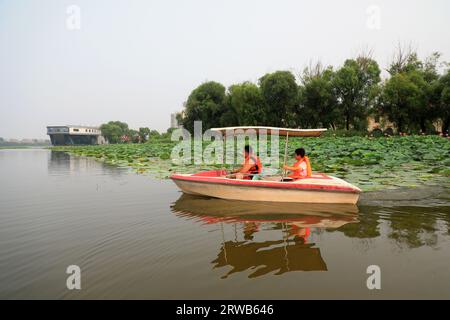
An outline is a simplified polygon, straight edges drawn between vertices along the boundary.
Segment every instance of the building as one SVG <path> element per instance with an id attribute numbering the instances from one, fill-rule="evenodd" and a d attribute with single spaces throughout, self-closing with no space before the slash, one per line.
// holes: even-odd
<path id="1" fill-rule="evenodd" d="M 47 133 L 50 137 L 51 142 L 53 146 L 60 145 L 86 145 L 101 144 L 105 144 L 106 142 L 105 138 L 101 135 L 101 131 L 98 127 L 78 126 L 74 126 L 68 125 L 66 126 L 47 126 Z"/>
<path id="2" fill-rule="evenodd" d="M 177 113 L 172 113 L 171 116 L 170 128 L 178 128 L 179 126 L 177 118 Z"/>
<path id="3" fill-rule="evenodd" d="M 390 122 L 387 118 L 388 117 L 379 117 L 381 116 L 373 117 L 371 116 L 367 118 L 368 122 L 367 132 L 373 132 L 377 131 L 388 135 L 392 135 L 398 133 L 397 127 L 396 127 L 394 123 Z M 435 121 L 431 122 L 432 127 L 431 129 L 435 131 L 437 133 L 439 133 L 442 127 L 442 120 L 440 119 Z"/>
<path id="4" fill-rule="evenodd" d="M 371 116 L 367 118 L 368 124 L 367 131 L 373 133 L 377 131 L 381 134 L 393 135 L 397 130 L 396 129 L 395 125 L 391 122 L 385 117 L 378 117 L 380 116 L 373 117 Z"/>

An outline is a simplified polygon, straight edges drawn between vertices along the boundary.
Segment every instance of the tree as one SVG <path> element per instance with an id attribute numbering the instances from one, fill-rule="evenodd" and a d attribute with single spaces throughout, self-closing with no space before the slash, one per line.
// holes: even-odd
<path id="1" fill-rule="evenodd" d="M 421 132 L 425 133 L 427 130 L 427 122 L 432 119 L 431 93 L 432 87 L 432 83 L 425 80 L 425 73 L 418 70 L 409 71 L 406 75 L 409 79 L 417 88 L 418 92 L 415 103 L 411 106 L 412 108 L 411 112 L 409 115 L 410 122 L 410 126 L 412 129 L 419 128 Z"/>
<path id="2" fill-rule="evenodd" d="M 226 101 L 222 108 L 222 112 L 219 119 L 219 127 L 235 126 L 238 124 L 238 120 L 239 116 L 232 108 L 230 104 L 230 98 L 227 94 Z"/>
<path id="3" fill-rule="evenodd" d="M 387 70 L 391 76 L 400 73 L 416 70 L 422 67 L 422 62 L 418 59 L 418 55 L 411 45 L 403 46 L 399 44 L 396 51 L 393 56 L 392 60 Z"/>
<path id="4" fill-rule="evenodd" d="M 440 118 L 442 114 L 439 111 L 439 101 L 436 100 L 436 86 L 439 82 L 439 74 L 438 69 L 440 62 L 441 54 L 435 51 L 433 54 L 426 58 L 424 62 L 420 62 L 416 70 L 417 76 L 415 77 L 417 85 L 419 85 L 424 94 L 424 98 L 423 105 L 416 112 L 417 117 L 416 118 L 422 132 L 427 132 L 427 127 L 431 127 L 430 123 L 437 118 Z"/>
<path id="5" fill-rule="evenodd" d="M 151 133 L 151 130 L 147 127 L 140 127 L 138 131 L 139 141 L 140 142 L 142 143 L 147 141 L 148 140 Z"/>
<path id="6" fill-rule="evenodd" d="M 423 102 L 423 92 L 413 79 L 411 73 L 397 73 L 384 83 L 383 90 L 382 89 L 381 104 L 382 112 L 388 116 L 388 118 L 391 122 L 395 123 L 399 132 L 403 132 L 406 128 L 407 125 L 411 123 L 412 116 L 421 105 Z"/>
<path id="7" fill-rule="evenodd" d="M 124 141 L 125 142 L 139 143 L 141 142 L 141 138 L 139 132 L 139 131 L 133 129 L 129 129 L 127 134 L 125 135 L 129 138 Z"/>
<path id="8" fill-rule="evenodd" d="M 310 127 L 314 128 L 321 127 L 335 127 L 335 122 L 338 115 L 336 109 L 337 99 L 333 89 L 333 79 L 334 73 L 331 67 L 324 69 L 320 63 L 318 63 L 313 67 L 305 68 L 301 77 L 302 84 L 299 88 L 299 104 L 297 112 L 298 123 L 303 127 Z"/>
<path id="9" fill-rule="evenodd" d="M 260 112 L 264 113 L 266 125 L 273 126 L 284 126 L 295 125 L 295 120 L 294 116 L 298 97 L 298 87 L 293 74 L 288 71 L 275 71 L 277 72 L 267 74 L 259 79 L 260 88 L 264 104 L 264 106 Z"/>
<path id="10" fill-rule="evenodd" d="M 402 106 L 408 109 L 403 112 L 406 115 L 400 120 L 402 128 L 398 130 L 403 131 L 406 127 L 411 130 L 420 129 L 421 132 L 427 132 L 427 128 L 431 126 L 431 121 L 438 117 L 439 92 L 437 92 L 439 75 L 438 70 L 438 65 L 440 61 L 441 54 L 437 52 L 433 53 L 422 62 L 418 57 L 417 53 L 410 48 L 406 50 L 399 47 L 387 71 L 391 74 L 391 78 L 399 75 L 403 75 L 403 85 L 408 81 L 415 86 L 414 91 L 416 101 L 412 101 L 407 104 L 403 103 Z M 385 100 L 390 97 L 384 95 Z M 397 97 L 399 102 L 401 97 Z M 398 116 L 401 113 L 397 112 Z M 399 81 L 397 84 L 401 85 Z"/>
<path id="11" fill-rule="evenodd" d="M 366 118 L 374 100 L 377 86 L 380 81 L 380 69 L 377 62 L 368 55 L 360 55 L 357 59 L 347 59 L 344 64 L 335 74 L 333 84 L 338 103 L 338 109 L 343 117 L 345 122 L 345 127 L 348 131 L 351 126 L 356 129 L 361 129 L 361 123 L 365 123 Z"/>
<path id="12" fill-rule="evenodd" d="M 121 142 L 121 137 L 129 134 L 129 131 L 128 124 L 118 121 L 111 121 L 109 122 L 101 125 L 100 128 L 101 131 L 103 136 L 107 139 L 109 143 L 117 143 Z"/>
<path id="13" fill-rule="evenodd" d="M 157 138 L 158 138 L 162 135 L 156 130 L 151 130 L 149 134 L 148 139 Z M 172 127 L 171 129 L 173 129 Z"/>
<path id="14" fill-rule="evenodd" d="M 204 130 L 206 129 L 220 125 L 220 119 L 224 111 L 225 101 L 225 88 L 222 84 L 211 81 L 202 84 L 192 91 L 187 101 L 184 116 L 180 119 L 183 127 L 193 133 L 194 125 L 194 121 L 202 121 Z"/>
<path id="15" fill-rule="evenodd" d="M 245 82 L 243 83 L 230 86 L 228 93 L 228 102 L 230 106 L 231 112 L 235 114 L 236 125 L 247 126 L 265 125 L 265 116 L 264 111 L 262 108 L 264 104 L 260 89 L 257 85 L 249 82 Z M 229 123 L 225 123 L 222 125 L 232 125 Z"/>
<path id="16" fill-rule="evenodd" d="M 438 79 L 435 84 L 433 90 L 434 95 L 435 99 L 433 100 L 435 109 L 434 115 L 442 120 L 442 124 L 441 131 L 443 133 L 448 133 L 450 124 L 450 70 L 446 70 L 448 71 Z"/>

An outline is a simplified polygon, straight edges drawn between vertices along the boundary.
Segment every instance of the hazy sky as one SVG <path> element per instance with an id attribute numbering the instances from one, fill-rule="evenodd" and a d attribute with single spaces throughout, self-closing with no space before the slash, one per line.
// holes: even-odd
<path id="1" fill-rule="evenodd" d="M 255 81 L 265 73 L 281 69 L 297 72 L 312 61 L 319 59 L 325 64 L 340 65 L 344 59 L 356 55 L 362 48 L 372 48 L 376 59 L 384 68 L 389 61 L 398 43 L 413 43 L 422 58 L 435 51 L 443 52 L 445 60 L 450 60 L 450 0 L 353 1 L 247 0 L 162 0 L 158 1 L 118 0 L 0 0 L 0 138 L 46 138 L 46 125 L 82 124 L 97 125 L 110 120 L 126 121 L 132 127 L 146 126 L 162 131 L 170 126 L 170 113 L 180 110 L 191 90 L 206 80 L 215 80 L 227 85 L 248 80 Z M 80 9 L 79 21 L 76 10 L 67 12 L 72 4 Z"/>

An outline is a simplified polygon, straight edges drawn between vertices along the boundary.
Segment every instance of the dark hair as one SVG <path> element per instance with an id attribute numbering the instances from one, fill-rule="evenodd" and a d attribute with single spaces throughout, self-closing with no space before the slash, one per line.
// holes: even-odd
<path id="1" fill-rule="evenodd" d="M 244 148 L 245 152 L 250 153 L 252 152 L 252 147 L 248 145 L 247 144 Z"/>
<path id="2" fill-rule="evenodd" d="M 295 151 L 296 155 L 298 155 L 302 157 L 302 158 L 304 157 L 306 153 L 305 154 L 305 149 L 303 148 L 297 148 Z"/>

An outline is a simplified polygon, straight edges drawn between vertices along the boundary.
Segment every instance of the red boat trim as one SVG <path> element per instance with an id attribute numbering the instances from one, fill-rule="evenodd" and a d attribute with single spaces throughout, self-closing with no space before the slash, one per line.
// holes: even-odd
<path id="1" fill-rule="evenodd" d="M 232 185 L 248 187 L 268 188 L 279 189 L 291 189 L 304 190 L 327 191 L 341 192 L 360 193 L 360 191 L 350 187 L 336 186 L 332 186 L 309 184 L 299 184 L 290 182 L 280 183 L 276 183 L 268 181 L 262 181 L 258 180 L 256 181 L 250 180 L 246 181 L 242 180 L 234 180 L 223 178 L 213 178 L 205 176 L 185 176 L 176 174 L 169 177 L 173 180 L 177 180 L 193 182 L 198 183 L 217 184 L 226 185 Z"/>

